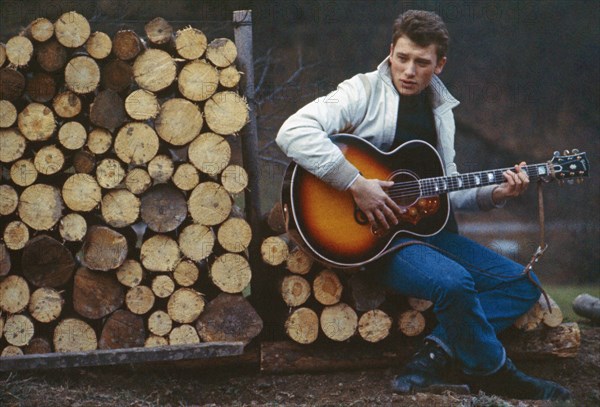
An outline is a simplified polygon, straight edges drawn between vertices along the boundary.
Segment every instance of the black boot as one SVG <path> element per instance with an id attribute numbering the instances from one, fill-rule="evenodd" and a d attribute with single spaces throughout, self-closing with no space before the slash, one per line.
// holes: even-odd
<path id="1" fill-rule="evenodd" d="M 438 392 L 445 390 L 450 390 L 459 393 L 468 393 L 469 389 L 466 385 L 459 385 L 453 384 L 448 381 L 448 375 L 451 369 L 451 357 L 438 345 L 432 341 L 426 341 L 421 348 L 405 366 L 401 374 L 395 377 L 392 382 L 392 390 L 396 393 L 407 394 L 419 391 Z"/>
<path id="2" fill-rule="evenodd" d="M 497 372 L 491 375 L 485 376 L 467 376 L 466 381 L 474 388 L 489 394 L 494 394 L 499 396 L 517 399 L 544 400 L 569 400 L 571 397 L 569 390 L 551 381 L 540 379 L 527 375 L 523 372 L 517 369 L 510 359 L 507 359 L 503 367 Z"/>

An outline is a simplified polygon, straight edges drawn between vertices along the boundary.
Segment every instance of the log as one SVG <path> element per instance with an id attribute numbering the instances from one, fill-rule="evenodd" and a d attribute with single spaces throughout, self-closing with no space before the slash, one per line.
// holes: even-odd
<path id="1" fill-rule="evenodd" d="M 7 248 L 11 250 L 20 250 L 25 247 L 25 245 L 29 239 L 30 236 L 28 227 L 22 222 L 17 220 L 11 222 L 7 224 L 4 230 L 3 236 L 4 242 Z"/>
<path id="2" fill-rule="evenodd" d="M 122 234 L 107 227 L 94 225 L 90 227 L 87 234 L 82 247 L 81 264 L 90 269 L 104 271 L 115 269 L 122 265 L 127 257 L 128 247 L 126 239 Z"/>
<path id="3" fill-rule="evenodd" d="M 16 275 L 10 275 L 0 281 L 0 309 L 10 314 L 15 314 L 21 312 L 26 308 L 30 298 L 30 292 L 26 281 L 23 277 Z"/>
<path id="4" fill-rule="evenodd" d="M 222 223 L 230 214 L 232 207 L 232 201 L 230 196 L 222 186 L 214 182 L 202 182 L 192 191 L 188 200 L 188 209 L 190 214 L 195 222 L 201 224 L 210 226 Z"/>
<path id="5" fill-rule="evenodd" d="M 366 273 L 359 272 L 354 274 L 349 278 L 346 286 L 348 295 L 348 302 L 356 311 L 363 312 L 373 310 L 378 308 L 386 301 L 386 293 L 385 289 Z"/>
<path id="6" fill-rule="evenodd" d="M 30 141 L 44 141 L 50 139 L 53 135 L 56 127 L 55 118 L 52 110 L 43 104 L 35 103 L 31 103 L 25 107 L 18 116 L 18 127 L 22 134 Z"/>
<path id="7" fill-rule="evenodd" d="M 8 128 L 12 126 L 16 122 L 17 118 L 17 111 L 13 103 L 7 100 L 0 100 L 0 128 Z"/>
<path id="8" fill-rule="evenodd" d="M 178 263 L 173 272 L 173 277 L 177 284 L 183 287 L 189 287 L 193 285 L 198 280 L 199 274 L 199 269 L 193 261 L 188 260 L 184 260 Z"/>
<path id="9" fill-rule="evenodd" d="M 156 299 L 154 294 L 150 288 L 146 286 L 142 285 L 138 285 L 129 289 L 126 294 L 125 299 L 125 303 L 128 309 L 135 314 L 140 315 L 145 314 L 151 310 L 154 305 Z"/>
<path id="10" fill-rule="evenodd" d="M 114 150 L 120 160 L 127 164 L 139 165 L 147 163 L 156 156 L 159 148 L 159 140 L 158 136 L 152 127 L 145 123 L 138 122 L 126 123 L 118 132 L 114 144 Z"/>
<path id="11" fill-rule="evenodd" d="M 37 287 L 47 287 L 56 288 L 66 284 L 70 281 L 76 265 L 72 254 L 66 247 L 51 237 L 46 235 L 38 235 L 27 242 L 23 252 L 21 269 L 24 276 L 30 283 Z"/>
<path id="12" fill-rule="evenodd" d="M 102 199 L 101 189 L 95 178 L 88 174 L 79 173 L 71 176 L 64 182 L 62 190 L 62 197 L 67 207 L 74 211 L 85 212 L 89 212 L 95 209 Z"/>
<path id="13" fill-rule="evenodd" d="M 23 187 L 27 187 L 33 184 L 36 180 L 38 176 L 38 173 L 31 159 L 20 159 L 13 163 L 10 169 L 10 178 L 14 184 Z"/>
<path id="14" fill-rule="evenodd" d="M 248 185 L 248 175 L 245 169 L 238 165 L 228 165 L 221 173 L 221 182 L 223 186 L 229 193 L 233 195 L 238 194 L 244 191 Z"/>
<path id="15" fill-rule="evenodd" d="M 96 157 L 90 152 L 82 149 L 75 152 L 72 159 L 75 172 L 80 173 L 90 174 L 95 170 L 96 164 Z"/>
<path id="16" fill-rule="evenodd" d="M 7 249 L 4 243 L 0 243 L 0 276 L 5 276 L 10 272 L 12 264 L 11 261 L 10 254 Z M 1 336 L 1 329 L 0 331 L 0 338 Z"/>
<path id="17" fill-rule="evenodd" d="M 204 109 L 205 119 L 208 126 L 213 132 L 222 135 L 236 134 L 244 127 L 249 120 L 249 108 L 246 102 L 241 96 L 234 92 L 229 91 L 215 93 L 210 99 L 206 101 Z"/>
<path id="18" fill-rule="evenodd" d="M 36 320 L 43 323 L 48 323 L 56 320 L 62 312 L 64 301 L 59 292 L 51 288 L 44 287 L 36 290 L 31 296 L 28 308 L 30 315 Z"/>
<path id="19" fill-rule="evenodd" d="M 261 247 L 261 257 L 264 262 L 272 266 L 277 266 L 283 264 L 287 259 L 289 255 L 289 248 L 288 246 L 289 240 L 286 235 L 281 235 L 279 236 L 270 236 L 263 240 Z"/>
<path id="20" fill-rule="evenodd" d="M 374 309 L 366 312 L 360 317 L 358 324 L 358 331 L 361 338 L 371 343 L 377 343 L 388 337 L 390 333 L 392 325 L 392 318 L 383 311 L 378 309 Z"/>
<path id="21" fill-rule="evenodd" d="M 153 279 L 151 284 L 151 288 L 156 297 L 161 298 L 167 298 L 174 292 L 175 288 L 175 284 L 172 278 L 167 275 L 159 275 Z"/>
<path id="22" fill-rule="evenodd" d="M 216 134 L 210 132 L 201 134 L 193 140 L 190 144 L 188 152 L 189 161 L 200 171 L 211 176 L 215 176 L 219 174 L 226 168 L 230 161 L 231 157 L 231 148 L 228 142 L 222 137 Z"/>
<path id="23" fill-rule="evenodd" d="M 60 128 L 58 132 L 58 139 L 61 145 L 68 150 L 77 150 L 81 148 L 86 144 L 87 138 L 87 132 L 83 125 L 76 121 L 70 121 L 63 124 Z"/>
<path id="24" fill-rule="evenodd" d="M 157 49 L 147 49 L 140 54 L 135 60 L 133 67 L 133 72 L 134 78 L 139 87 L 146 90 L 154 92 L 158 92 L 166 88 L 172 84 L 176 77 L 176 64 L 172 57 L 167 52 Z"/>
<path id="25" fill-rule="evenodd" d="M 239 83 L 241 78 L 241 74 L 233 64 L 229 66 L 224 68 L 219 71 L 219 81 L 220 85 L 226 88 L 235 88 Z"/>
<path id="26" fill-rule="evenodd" d="M 414 310 L 409 310 L 401 313 L 398 318 L 398 330 L 403 334 L 410 337 L 420 335 L 425 329 L 426 325 L 426 321 L 422 313 L 418 311 Z"/>
<path id="27" fill-rule="evenodd" d="M 206 57 L 211 63 L 220 68 L 225 68 L 232 64 L 237 59 L 237 48 L 233 42 L 226 38 L 218 38 L 211 41 L 206 50 Z"/>
<path id="28" fill-rule="evenodd" d="M 34 40 L 40 42 L 44 42 L 50 39 L 54 34 L 54 27 L 53 23 L 49 20 L 45 18 L 37 18 L 31 22 L 25 30 L 25 35 Z"/>
<path id="29" fill-rule="evenodd" d="M 192 27 L 188 27 L 175 33 L 175 47 L 178 54 L 184 59 L 193 60 L 200 58 L 206 50 L 207 46 L 207 39 L 203 32 Z"/>
<path id="30" fill-rule="evenodd" d="M 120 127 L 125 121 L 125 111 L 121 97 L 113 90 L 107 89 L 98 93 L 91 106 L 89 118 L 94 125 L 108 129 L 114 129 Z"/>
<path id="31" fill-rule="evenodd" d="M 115 56 L 121 60 L 128 61 L 136 57 L 141 51 L 143 47 L 139 37 L 133 30 L 119 30 L 114 35 L 112 43 L 112 50 Z"/>
<path id="32" fill-rule="evenodd" d="M 85 44 L 91 33 L 90 25 L 87 19 L 79 13 L 72 11 L 62 14 L 55 23 L 54 26 L 55 35 L 58 41 L 67 48 L 77 48 Z"/>
<path id="33" fill-rule="evenodd" d="M 75 274 L 73 290 L 73 307 L 78 314 L 89 319 L 100 319 L 110 314 L 118 309 L 123 305 L 125 294 L 123 288 L 113 274 L 109 274 L 91 271 L 85 267 L 79 267 Z"/>
<path id="34" fill-rule="evenodd" d="M 151 314 L 148 318 L 148 330 L 153 334 L 159 337 L 165 336 L 171 331 L 173 324 L 171 317 L 166 312 L 161 310 L 157 310 Z"/>
<path id="35" fill-rule="evenodd" d="M 21 348 L 11 345 L 7 345 L 2 351 L 0 355 L 0 357 L 6 358 L 14 356 L 21 356 L 24 354 Z"/>
<path id="36" fill-rule="evenodd" d="M 54 331 L 53 337 L 53 341 L 55 352 L 76 352 L 91 351 L 97 349 L 98 346 L 96 334 L 92 327 L 84 321 L 73 318 L 68 318 L 59 322 Z"/>
<path id="37" fill-rule="evenodd" d="M 132 119 L 143 121 L 155 118 L 159 113 L 160 109 L 160 105 L 155 94 L 143 89 L 139 89 L 130 93 L 125 100 L 125 110 Z"/>
<path id="38" fill-rule="evenodd" d="M 10 128 L 8 129 L 0 129 L 0 139 L 2 144 L 2 148 L 0 148 L 0 162 L 7 163 L 17 160 L 23 156 L 28 142 L 18 129 L 14 128 Z"/>
<path id="39" fill-rule="evenodd" d="M 185 257 L 198 262 L 205 259 L 212 254 L 215 242 L 215 237 L 213 231 L 207 226 L 197 224 L 193 224 L 184 228 L 179 235 L 178 242 L 180 248 Z"/>
<path id="40" fill-rule="evenodd" d="M 205 302 L 202 294 L 190 288 L 180 288 L 173 293 L 170 297 L 167 306 L 167 310 L 168 314 L 173 321 L 184 324 L 193 323 L 201 314 L 205 307 Z"/>
<path id="41" fill-rule="evenodd" d="M 72 118 L 76 116 L 81 112 L 82 108 L 82 104 L 81 100 L 78 95 L 73 92 L 69 91 L 64 91 L 55 96 L 53 100 L 53 108 L 55 112 L 59 117 L 66 118 Z"/>
<path id="42" fill-rule="evenodd" d="M 127 287 L 134 287 L 139 285 L 142 281 L 144 276 L 144 272 L 141 265 L 137 260 L 131 259 L 126 259 L 122 265 L 118 267 L 116 274 L 118 281 L 123 285 Z"/>
<path id="43" fill-rule="evenodd" d="M 65 158 L 63 152 L 59 148 L 54 145 L 49 145 L 43 147 L 35 153 L 34 161 L 33 162 L 36 170 L 43 175 L 50 175 L 58 173 L 62 169 L 65 162 Z"/>
<path id="44" fill-rule="evenodd" d="M 100 82 L 100 68 L 93 58 L 85 56 L 78 56 L 71 59 L 67 64 L 65 68 L 64 75 L 65 83 L 68 89 L 78 94 L 86 94 L 94 91 Z"/>
<path id="45" fill-rule="evenodd" d="M 35 72 L 31 78 L 27 82 L 26 89 L 26 93 L 33 102 L 45 103 L 53 99 L 57 91 L 57 85 L 53 76 L 44 72 Z"/>
<path id="46" fill-rule="evenodd" d="M 538 301 L 542 302 L 543 313 L 542 318 L 542 322 L 547 326 L 552 327 L 556 327 L 560 325 L 563 321 L 563 314 L 557 303 L 550 297 L 548 297 L 550 305 L 550 309 L 543 296 L 540 296 Z"/>
<path id="47" fill-rule="evenodd" d="M 248 262 L 245 258 L 238 254 L 230 253 L 225 253 L 214 260 L 213 264 L 210 268 L 209 273 L 211 280 L 221 291 L 233 294 L 242 292 L 247 287 L 250 282 L 252 273 Z"/>
<path id="48" fill-rule="evenodd" d="M 14 36 L 8 40 L 5 46 L 6 56 L 9 62 L 13 65 L 17 67 L 22 67 L 28 65 L 33 55 L 34 48 L 32 43 L 27 37 L 23 36 Z"/>
<path id="49" fill-rule="evenodd" d="M 161 139 L 175 146 L 182 146 L 188 144 L 198 136 L 203 125 L 203 121 L 202 114 L 198 106 L 187 100 L 180 98 L 174 98 L 168 100 L 161 105 L 159 114 L 155 121 L 155 127 L 157 133 Z"/>
<path id="50" fill-rule="evenodd" d="M 35 48 L 35 57 L 41 68 L 47 72 L 53 73 L 62 69 L 66 66 L 68 59 L 68 52 L 66 48 L 55 39 L 50 40 L 38 45 Z"/>
<path id="51" fill-rule="evenodd" d="M 22 94 L 25 88 L 26 84 L 26 80 L 22 73 L 14 69 L 8 68 L 0 69 L 0 99 L 3 99 L 11 101 L 16 101 Z"/>
<path id="52" fill-rule="evenodd" d="M 202 341 L 207 342 L 242 342 L 247 345 L 253 338 L 259 335 L 263 327 L 263 321 L 249 302 L 241 295 L 234 295 L 225 293 L 221 293 L 214 299 L 208 303 L 196 322 L 196 329 Z"/>
<path id="53" fill-rule="evenodd" d="M 317 340 L 319 331 L 319 319 L 316 313 L 311 308 L 298 308 L 292 312 L 286 320 L 285 325 L 285 331 L 289 338 L 300 344 L 311 344 Z"/>
<path id="54" fill-rule="evenodd" d="M 44 354 L 51 353 L 52 351 L 50 343 L 47 339 L 40 337 L 34 337 L 29 343 L 29 344 L 23 347 L 23 351 L 25 355 L 36 354 Z"/>
<path id="55" fill-rule="evenodd" d="M 159 45 L 167 44 L 171 42 L 173 38 L 173 27 L 163 17 L 157 17 L 147 23 L 144 27 L 145 32 L 148 39 L 152 44 Z"/>
<path id="56" fill-rule="evenodd" d="M 173 329 L 169 334 L 169 341 L 170 345 L 178 345 L 195 344 L 200 343 L 200 339 L 196 331 L 192 325 L 184 324 Z"/>
<path id="57" fill-rule="evenodd" d="M 297 307 L 302 305 L 309 299 L 311 292 L 311 287 L 308 281 L 302 277 L 297 275 L 287 275 L 282 280 L 280 286 L 280 293 L 283 300 L 289 307 Z"/>
<path id="58" fill-rule="evenodd" d="M 152 184 L 152 180 L 150 176 L 146 170 L 142 168 L 135 168 L 128 172 L 125 179 L 125 185 L 128 190 L 134 194 L 137 195 L 143 194 Z"/>
<path id="59" fill-rule="evenodd" d="M 109 56 L 111 52 L 112 48 L 112 41 L 110 37 L 105 32 L 96 32 L 92 33 L 86 42 L 85 45 L 87 53 L 93 58 L 97 60 L 102 60 Z"/>
<path id="60" fill-rule="evenodd" d="M 140 211 L 140 199 L 127 190 L 121 189 L 108 191 L 103 197 L 101 203 L 101 211 L 102 217 L 107 224 L 116 228 L 120 228 L 128 226 L 132 224 L 138 219 Z"/>
<path id="61" fill-rule="evenodd" d="M 247 250 L 250 244 L 252 237 L 252 230 L 246 219 L 233 217 L 228 219 L 220 225 L 217 235 L 217 239 L 220 245 L 226 250 L 230 252 L 237 253 L 243 252 Z"/>
<path id="62" fill-rule="evenodd" d="M 63 202 L 60 192 L 56 187 L 44 184 L 35 184 L 26 188 L 22 193 L 19 201 L 18 210 L 21 220 L 34 230 L 51 230 L 62 216 Z"/>
<path id="63" fill-rule="evenodd" d="M 335 272 L 331 270 L 324 270 L 318 273 L 313 282 L 313 295 L 318 302 L 324 305 L 333 305 L 338 303 L 342 297 L 343 286 L 339 278 Z"/>
<path id="64" fill-rule="evenodd" d="M 128 89 L 133 84 L 134 78 L 133 69 L 131 65 L 119 59 L 115 59 L 110 61 L 104 65 L 102 69 L 101 82 L 103 88 L 112 90 L 116 92 L 122 92 Z"/>
<path id="65" fill-rule="evenodd" d="M 17 208 L 19 200 L 18 194 L 12 186 L 5 184 L 2 185 L 0 185 L 0 215 L 4 216 L 12 214 Z"/>
<path id="66" fill-rule="evenodd" d="M 323 332 L 328 338 L 339 342 L 344 341 L 352 337 L 356 333 L 358 324 L 358 317 L 355 311 L 351 307 L 344 303 L 338 303 L 338 304 L 325 307 L 321 313 L 320 320 L 320 325 Z"/>
<path id="67" fill-rule="evenodd" d="M 2 339 L 3 334 L 4 322 L 4 318 L 1 314 L 0 317 L 0 339 Z"/>
<path id="68" fill-rule="evenodd" d="M 187 206 L 184 194 L 172 186 L 167 184 L 160 184 L 151 188 L 142 195 L 141 202 L 141 218 L 148 226 L 152 230 L 159 233 L 163 233 L 175 230 L 180 226 L 187 216 Z"/>
<path id="69" fill-rule="evenodd" d="M 148 348 L 157 347 L 166 347 L 170 344 L 169 343 L 167 338 L 155 335 L 151 335 L 147 337 L 144 343 L 144 347 Z"/>
<path id="70" fill-rule="evenodd" d="M 30 318 L 24 315 L 18 314 L 13 315 L 9 315 L 4 324 L 4 338 L 8 344 L 21 347 L 27 345 L 33 337 L 35 330 L 34 325 Z"/>
<path id="71" fill-rule="evenodd" d="M 434 305 L 431 301 L 423 299 L 412 297 L 408 297 L 408 303 L 409 305 L 412 309 L 417 311 L 424 312 L 431 308 Z"/>
<path id="72" fill-rule="evenodd" d="M 292 273 L 300 275 L 305 275 L 311 270 L 313 263 L 313 259 L 303 250 L 297 246 L 291 249 L 289 254 L 286 260 L 286 268 Z"/>
<path id="73" fill-rule="evenodd" d="M 148 164 L 147 168 L 150 176 L 154 181 L 155 184 L 165 183 L 170 180 L 174 172 L 174 164 L 172 159 L 168 156 L 163 154 L 159 154 L 154 157 Z"/>
<path id="74" fill-rule="evenodd" d="M 181 255 L 179 247 L 176 241 L 165 235 L 156 235 L 144 241 L 141 247 L 140 259 L 144 267 L 149 271 L 164 272 L 171 272 L 181 259 Z"/>
<path id="75" fill-rule="evenodd" d="M 557 358 L 573 358 L 577 356 L 580 346 L 581 338 L 579 326 L 575 323 L 564 323 L 554 328 L 543 326 L 538 329 L 527 332 L 523 331 L 510 331 L 503 335 L 501 339 L 506 349 L 508 356 L 514 359 L 526 360 L 539 360 Z"/>
<path id="76" fill-rule="evenodd" d="M 177 188 L 184 191 L 188 191 L 192 190 L 199 184 L 200 180 L 199 174 L 195 167 L 191 164 L 187 163 L 183 163 L 178 166 L 175 171 L 172 177 L 173 182 Z"/>
<path id="77" fill-rule="evenodd" d="M 62 238 L 67 241 L 73 242 L 77 242 L 82 241 L 87 233 L 87 223 L 84 217 L 77 213 L 69 213 L 62 218 L 59 223 L 59 232 Z"/>
<path id="78" fill-rule="evenodd" d="M 98 349 L 121 349 L 139 347 L 144 345 L 146 333 L 144 327 L 144 323 L 143 318 L 130 312 L 123 310 L 117 310 L 109 317 L 103 327 L 98 344 Z"/>
<path id="79" fill-rule="evenodd" d="M 203 60 L 195 60 L 186 64 L 182 69 L 178 77 L 178 88 L 182 95 L 189 100 L 198 102 L 206 100 L 212 96 L 217 90 L 219 83 L 219 73 L 215 67 Z"/>
<path id="80" fill-rule="evenodd" d="M 595 322 L 600 322 L 600 299 L 589 294 L 585 293 L 577 296 L 573 301 L 572 306 L 575 313 L 579 315 L 589 319 Z"/>
<path id="81" fill-rule="evenodd" d="M 115 188 L 120 185 L 125 177 L 126 173 L 121 164 L 118 160 L 111 158 L 106 158 L 99 162 L 97 166 L 96 173 L 96 180 L 98 181 L 98 185 L 106 189 L 111 189 Z"/>
<path id="82" fill-rule="evenodd" d="M 4 43 L 0 43 L 0 68 L 4 65 L 7 59 L 6 56 L 6 48 Z"/>

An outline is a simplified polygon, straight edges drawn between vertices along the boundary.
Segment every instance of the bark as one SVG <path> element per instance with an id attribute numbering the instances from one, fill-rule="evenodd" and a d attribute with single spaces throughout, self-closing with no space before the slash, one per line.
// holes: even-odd
<path id="1" fill-rule="evenodd" d="M 386 293 L 385 289 L 366 273 L 358 272 L 349 278 L 347 286 L 348 300 L 349 304 L 356 310 L 361 312 L 373 310 L 378 308 L 386 301 Z"/>
<path id="2" fill-rule="evenodd" d="M 93 154 L 86 150 L 81 149 L 75 152 L 73 156 L 73 165 L 75 172 L 89 174 L 93 172 L 96 166 L 96 158 Z"/>
<path id="3" fill-rule="evenodd" d="M 119 309 L 124 304 L 124 290 L 114 275 L 92 271 L 84 267 L 80 267 L 75 274 L 73 292 L 73 307 L 78 314 L 89 319 L 100 319 Z"/>
<path id="4" fill-rule="evenodd" d="M 113 38 L 112 45 L 112 50 L 115 56 L 120 59 L 126 61 L 133 59 L 141 52 L 143 46 L 137 34 L 131 30 L 121 30 L 116 32 Z"/>
<path id="5" fill-rule="evenodd" d="M 46 235 L 39 235 L 29 240 L 25 247 L 22 258 L 22 270 L 23 274 L 28 281 L 36 287 L 49 287 L 56 288 L 68 283 L 72 276 L 76 265 L 72 254 L 66 247 L 51 237 Z"/>
<path id="6" fill-rule="evenodd" d="M 26 80 L 22 73 L 14 69 L 4 68 L 0 70 L 0 99 L 3 99 L 11 101 L 16 101 L 23 94 L 26 84 Z"/>
<path id="7" fill-rule="evenodd" d="M 130 312 L 123 310 L 117 310 L 109 317 L 103 327 L 98 346 L 99 349 L 117 349 L 139 347 L 143 346 L 145 339 L 145 331 L 143 318 Z"/>
<path id="8" fill-rule="evenodd" d="M 502 336 L 502 341 L 510 358 L 517 359 L 539 360 L 555 358 L 576 357 L 579 349 L 581 340 L 580 335 L 580 331 L 577 323 L 564 323 L 554 328 L 544 327 L 529 332 L 517 331 L 508 332 Z"/>
<path id="9" fill-rule="evenodd" d="M 110 61 L 103 66 L 102 71 L 102 77 L 101 79 L 103 88 L 115 91 L 116 92 L 122 92 L 128 89 L 133 84 L 134 78 L 134 74 L 132 66 L 122 60 L 116 59 Z"/>
<path id="10" fill-rule="evenodd" d="M 166 184 L 161 184 L 153 187 L 144 193 L 141 200 L 141 218 L 148 226 L 152 230 L 156 232 L 161 233 L 172 231 L 180 226 L 187 216 L 187 207 L 185 197 L 182 192 L 171 186 Z"/>
<path id="11" fill-rule="evenodd" d="M 125 121 L 125 110 L 123 105 L 123 101 L 119 95 L 114 91 L 110 89 L 99 92 L 90 108 L 90 120 L 94 125 L 108 129 L 114 129 L 120 127 Z"/>
<path id="12" fill-rule="evenodd" d="M 128 247 L 126 239 L 122 234 L 104 226 L 92 226 L 89 230 L 83 244 L 81 262 L 85 267 L 94 270 L 106 271 L 115 269 L 122 265 L 127 257 Z"/>
<path id="13" fill-rule="evenodd" d="M 35 57 L 41 68 L 47 72 L 56 72 L 62 69 L 66 66 L 68 59 L 68 52 L 66 48 L 55 39 L 52 39 L 35 47 Z"/>
<path id="14" fill-rule="evenodd" d="M 4 243 L 0 243 L 0 277 L 5 276 L 10 272 L 12 264 L 10 256 L 10 254 L 7 249 Z"/>
<path id="15" fill-rule="evenodd" d="M 53 76 L 44 72 L 37 72 L 27 81 L 26 92 L 30 99 L 36 102 L 45 103 L 53 99 L 57 91 L 57 85 Z"/>

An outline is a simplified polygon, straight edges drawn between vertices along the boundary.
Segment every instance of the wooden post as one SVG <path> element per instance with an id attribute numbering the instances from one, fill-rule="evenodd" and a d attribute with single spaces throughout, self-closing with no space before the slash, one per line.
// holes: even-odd
<path id="1" fill-rule="evenodd" d="M 240 88 L 249 105 L 249 122 L 241 131 L 241 138 L 244 166 L 248 174 L 248 186 L 245 191 L 245 208 L 246 216 L 253 231 L 258 231 L 260 227 L 260 217 L 261 213 L 259 184 L 258 161 L 258 137 L 254 81 L 252 22 L 252 10 L 239 10 L 233 12 L 234 34 L 235 43 L 238 50 L 237 62 L 239 68 L 244 74 L 240 83 Z M 260 241 L 261 237 L 259 233 L 254 233 L 249 248 L 251 269 L 254 270 L 251 286 L 253 301 L 260 314 L 265 317 L 269 302 L 268 294 L 265 289 L 267 276 L 261 271 L 260 248 Z"/>

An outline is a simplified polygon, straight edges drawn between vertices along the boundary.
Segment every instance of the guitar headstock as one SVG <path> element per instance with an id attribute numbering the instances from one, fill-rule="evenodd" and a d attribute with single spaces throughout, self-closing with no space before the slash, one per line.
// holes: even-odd
<path id="1" fill-rule="evenodd" d="M 548 162 L 550 170 L 551 177 L 559 180 L 575 178 L 578 179 L 589 175 L 589 163 L 585 152 L 580 152 L 576 148 L 571 151 L 565 150 L 562 156 L 558 151 L 554 153 L 553 158 Z"/>

